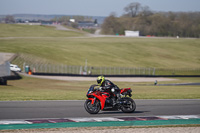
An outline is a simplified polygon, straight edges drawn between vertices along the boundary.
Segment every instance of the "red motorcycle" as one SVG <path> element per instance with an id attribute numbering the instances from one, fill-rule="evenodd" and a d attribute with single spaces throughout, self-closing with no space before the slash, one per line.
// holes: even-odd
<path id="1" fill-rule="evenodd" d="M 126 113 L 131 113 L 135 111 L 136 107 L 136 105 L 133 99 L 129 98 L 132 96 L 131 92 L 132 92 L 131 88 L 125 88 L 120 90 L 120 97 L 118 100 L 116 97 L 112 92 L 106 91 L 101 90 L 97 85 L 91 85 L 88 91 L 86 96 L 89 98 L 85 101 L 85 102 L 84 106 L 86 111 L 91 114 L 97 114 L 100 110 L 107 111 L 116 110 L 120 110 Z M 127 97 L 128 96 L 130 97 Z"/>

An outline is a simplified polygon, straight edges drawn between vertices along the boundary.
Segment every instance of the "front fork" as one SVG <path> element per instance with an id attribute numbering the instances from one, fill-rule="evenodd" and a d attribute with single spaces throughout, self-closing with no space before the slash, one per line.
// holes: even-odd
<path id="1" fill-rule="evenodd" d="M 87 98 L 93 102 L 90 104 L 94 105 L 96 101 L 96 97 L 92 98 Z"/>
<path id="2" fill-rule="evenodd" d="M 94 107 L 98 99 L 96 98 L 98 97 L 93 97 L 95 98 L 87 98 L 92 101 L 91 103 Z M 102 111 L 105 105 L 105 100 L 103 101 L 99 100 L 101 107 L 101 109 Z"/>

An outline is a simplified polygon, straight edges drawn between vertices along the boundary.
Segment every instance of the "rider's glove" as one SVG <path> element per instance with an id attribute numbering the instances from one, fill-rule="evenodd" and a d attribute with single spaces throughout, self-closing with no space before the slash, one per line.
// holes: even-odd
<path id="1" fill-rule="evenodd" d="M 113 89 L 112 87 L 111 92 L 113 92 L 114 94 L 115 90 L 114 87 Z"/>
<path id="2" fill-rule="evenodd" d="M 104 89 L 101 87 L 99 87 L 99 90 L 102 91 Z"/>

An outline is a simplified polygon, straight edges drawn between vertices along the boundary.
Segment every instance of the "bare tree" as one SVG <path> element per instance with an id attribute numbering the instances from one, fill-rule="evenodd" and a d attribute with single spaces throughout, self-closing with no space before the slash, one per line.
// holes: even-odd
<path id="1" fill-rule="evenodd" d="M 134 3 L 131 3 L 124 8 L 124 9 L 127 13 L 131 15 L 131 17 L 134 17 L 138 14 L 141 7 L 141 4 L 137 2 L 132 2 Z"/>
<path id="2" fill-rule="evenodd" d="M 102 33 L 109 34 L 118 34 L 116 33 L 123 34 L 125 29 L 126 30 L 136 30 L 140 31 L 140 34 L 144 36 L 148 35 L 161 36 L 174 36 L 176 37 L 177 35 L 181 37 L 195 37 L 200 38 L 200 12 L 155 12 L 151 11 L 149 7 L 140 5 L 140 3 L 132 3 L 128 5 L 123 9 L 127 12 L 124 15 L 118 18 L 115 14 L 111 14 L 110 16 L 106 18 L 102 26 Z"/>
<path id="3" fill-rule="evenodd" d="M 143 16 L 149 16 L 153 14 L 149 7 L 147 6 L 143 6 L 145 7 L 141 7 L 141 13 L 139 13 Z"/>

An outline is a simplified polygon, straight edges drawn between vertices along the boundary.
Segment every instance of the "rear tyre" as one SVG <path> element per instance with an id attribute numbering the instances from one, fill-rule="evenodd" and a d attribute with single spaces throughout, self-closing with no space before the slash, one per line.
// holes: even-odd
<path id="1" fill-rule="evenodd" d="M 91 114 L 97 114 L 99 112 L 101 108 L 100 103 L 97 99 L 93 105 L 92 106 L 92 101 L 88 99 L 85 101 L 84 107 L 87 112 Z"/>
<path id="2" fill-rule="evenodd" d="M 134 112 L 136 108 L 136 104 L 135 104 L 134 100 L 128 97 L 124 98 L 122 98 L 122 101 L 124 101 L 123 106 L 122 104 L 121 110 L 125 113 L 130 113 Z"/>

